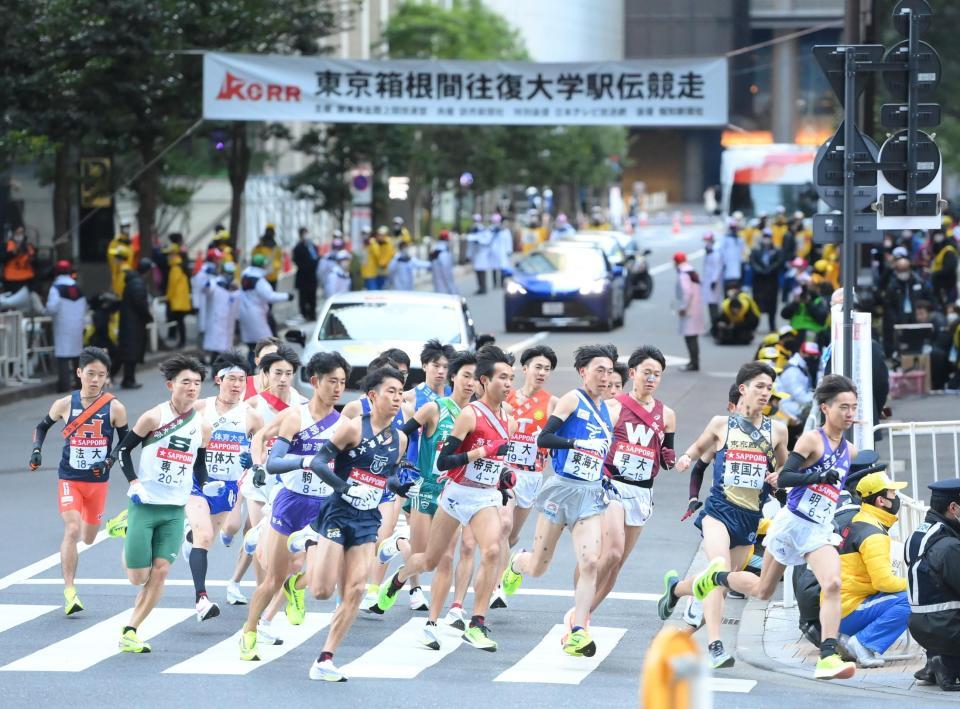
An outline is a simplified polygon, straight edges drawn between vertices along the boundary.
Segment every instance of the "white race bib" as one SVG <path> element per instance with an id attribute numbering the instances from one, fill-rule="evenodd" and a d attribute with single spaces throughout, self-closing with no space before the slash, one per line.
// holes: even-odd
<path id="1" fill-rule="evenodd" d="M 838 487 L 825 484 L 816 484 L 806 488 L 796 507 L 797 511 L 816 523 L 825 524 L 832 521 L 840 491 Z"/>
<path id="2" fill-rule="evenodd" d="M 155 479 L 159 484 L 177 489 L 184 484 L 184 478 L 189 475 L 192 479 L 195 453 L 168 448 L 157 448 L 156 455 L 159 469 Z"/>
<path id="3" fill-rule="evenodd" d="M 653 454 L 649 449 L 624 441 L 617 441 L 614 446 L 613 465 L 617 467 L 622 478 L 632 481 L 643 481 L 651 479 L 654 461 Z"/>
<path id="4" fill-rule="evenodd" d="M 565 474 L 590 482 L 598 481 L 602 474 L 602 467 L 604 456 L 600 453 L 574 447 L 568 454 L 563 470 Z"/>
<path id="5" fill-rule="evenodd" d="M 508 450 L 504 457 L 505 462 L 511 466 L 521 466 L 528 469 L 536 467 L 538 449 L 535 440 L 533 436 L 526 434 L 516 433 L 512 439 L 508 442 Z"/>
<path id="6" fill-rule="evenodd" d="M 357 510 L 371 510 L 377 508 L 381 502 L 386 484 L 386 479 L 362 469 L 353 468 L 348 477 L 348 481 L 354 484 L 350 489 L 351 505 Z"/>
<path id="7" fill-rule="evenodd" d="M 240 441 L 233 437 L 226 437 L 221 439 L 213 438 L 209 441 L 206 450 L 206 465 L 209 478 L 224 480 L 236 480 L 241 471 L 239 457 L 243 450 L 243 446 Z"/>
<path id="8" fill-rule="evenodd" d="M 86 470 L 97 465 L 103 465 L 108 451 L 108 439 L 104 437 L 93 437 L 71 436 L 69 440 L 69 465 L 76 470 Z"/>
<path id="9" fill-rule="evenodd" d="M 478 485 L 486 487 L 495 487 L 499 482 L 501 473 L 503 466 L 503 462 L 486 458 L 481 458 L 467 464 L 465 470 L 465 478 Z"/>
<path id="10" fill-rule="evenodd" d="M 756 489 L 762 489 L 767 471 L 767 456 L 760 450 L 744 450 L 728 449 L 724 457 L 723 478 L 723 486 Z"/>

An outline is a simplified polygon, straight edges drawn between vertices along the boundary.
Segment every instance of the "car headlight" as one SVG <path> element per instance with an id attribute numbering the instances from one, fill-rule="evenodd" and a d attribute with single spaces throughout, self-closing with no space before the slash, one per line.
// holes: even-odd
<path id="1" fill-rule="evenodd" d="M 507 293 L 511 295 L 517 295 L 526 294 L 527 290 L 519 283 L 512 280 L 507 282 L 506 289 Z"/>
<path id="2" fill-rule="evenodd" d="M 599 279 L 587 284 L 586 284 L 579 289 L 579 293 L 583 295 L 591 295 L 603 293 L 607 285 L 607 281 L 604 279 Z"/>

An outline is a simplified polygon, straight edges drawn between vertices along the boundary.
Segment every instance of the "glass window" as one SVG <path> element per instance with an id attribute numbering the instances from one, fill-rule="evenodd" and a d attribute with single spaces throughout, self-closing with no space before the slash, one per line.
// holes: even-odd
<path id="1" fill-rule="evenodd" d="M 460 344 L 462 339 L 461 328 L 461 309 L 459 304 L 420 303 L 405 301 L 379 301 L 358 303 L 340 303 L 332 305 L 325 317 L 319 333 L 319 340 L 404 340 L 425 341 L 435 337 L 445 344 Z"/>

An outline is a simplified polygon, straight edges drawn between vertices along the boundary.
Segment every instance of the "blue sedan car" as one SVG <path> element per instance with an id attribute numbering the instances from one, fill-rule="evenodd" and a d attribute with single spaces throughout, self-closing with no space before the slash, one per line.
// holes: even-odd
<path id="1" fill-rule="evenodd" d="M 515 332 L 525 326 L 537 327 L 595 326 L 607 331 L 623 324 L 625 308 L 625 276 L 622 266 L 610 264 L 602 250 L 592 244 L 565 242 L 549 244 L 529 254 L 517 263 L 512 279 L 505 285 L 505 323 L 507 332 Z"/>

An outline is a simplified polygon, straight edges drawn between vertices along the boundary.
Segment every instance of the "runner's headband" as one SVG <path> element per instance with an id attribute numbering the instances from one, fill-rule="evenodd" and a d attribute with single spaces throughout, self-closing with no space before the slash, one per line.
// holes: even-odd
<path id="1" fill-rule="evenodd" d="M 241 374 L 247 377 L 247 372 L 243 368 L 233 365 L 235 366 L 226 367 L 218 371 L 216 376 L 221 379 L 229 374 Z"/>

